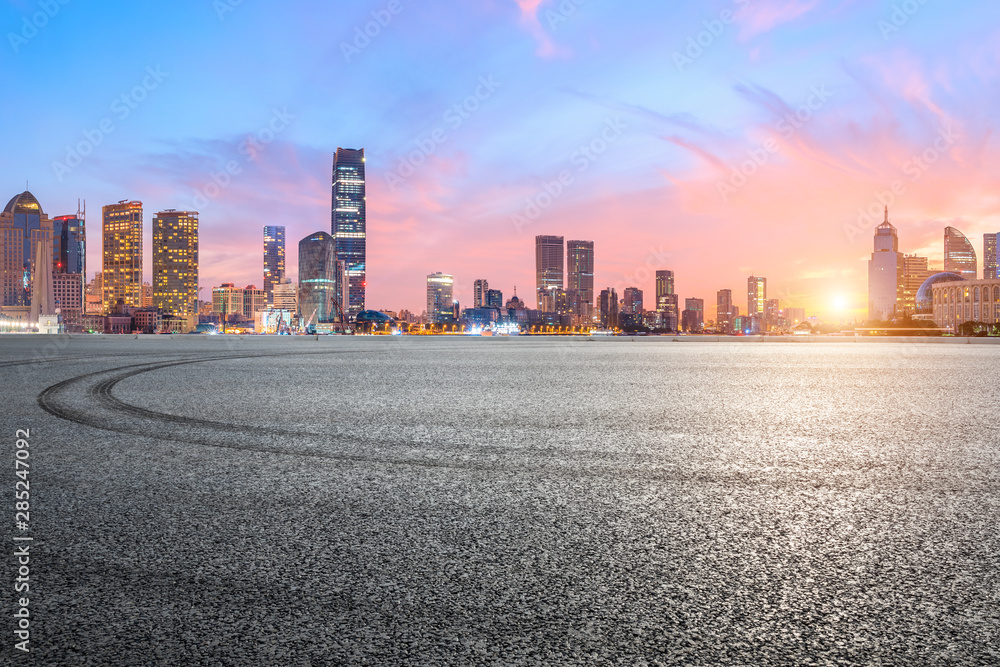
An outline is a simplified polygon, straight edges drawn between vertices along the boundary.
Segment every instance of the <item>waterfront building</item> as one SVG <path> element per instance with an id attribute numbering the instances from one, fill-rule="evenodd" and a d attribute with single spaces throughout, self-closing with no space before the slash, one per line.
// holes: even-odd
<path id="1" fill-rule="evenodd" d="M 685 307 L 682 316 L 682 328 L 684 332 L 700 333 L 704 328 L 704 300 L 699 298 L 685 298 Z"/>
<path id="2" fill-rule="evenodd" d="M 153 219 L 152 254 L 153 266 L 152 307 L 173 315 L 187 322 L 184 332 L 194 330 L 198 323 L 199 243 L 199 213 L 170 209 L 158 213 Z"/>
<path id="3" fill-rule="evenodd" d="M 304 326 L 313 325 L 320 323 L 340 323 L 353 321 L 356 315 L 350 316 L 349 310 L 351 282 L 347 263 L 338 259 L 338 244 L 332 236 L 323 232 L 317 232 L 302 239 L 299 244 L 298 255 L 299 282 L 298 287 L 298 311 Z"/>
<path id="4" fill-rule="evenodd" d="M 536 274 L 536 289 L 538 309 L 544 312 L 555 312 L 553 290 L 564 290 L 564 237 L 558 236 L 538 235 L 535 240 Z"/>
<path id="5" fill-rule="evenodd" d="M 735 316 L 734 308 L 732 298 L 732 290 L 728 289 L 724 289 L 717 292 L 716 326 L 719 333 L 727 334 L 733 332 L 733 320 Z"/>
<path id="6" fill-rule="evenodd" d="M 485 306 L 488 291 L 489 291 L 488 281 L 485 279 L 478 279 L 474 281 L 473 298 L 473 308 L 481 308 Z"/>
<path id="7" fill-rule="evenodd" d="M 975 251 L 972 244 L 960 230 L 950 226 L 945 228 L 944 237 L 944 271 L 957 273 L 967 280 L 974 280 L 978 278 L 978 263 Z"/>
<path id="8" fill-rule="evenodd" d="M 249 285 L 244 288 L 243 306 L 243 318 L 248 321 L 255 321 L 257 314 L 263 311 L 267 308 L 266 290 L 256 288 L 256 285 Z"/>
<path id="9" fill-rule="evenodd" d="M 619 305 L 617 293 L 613 288 L 606 288 L 600 292 L 600 320 L 602 328 L 607 329 L 616 329 L 619 325 Z"/>
<path id="10" fill-rule="evenodd" d="M 83 319 L 86 304 L 84 297 L 83 275 L 79 273 L 61 273 L 54 270 L 52 278 L 52 287 L 55 306 L 59 311 L 66 332 L 71 333 L 82 331 Z"/>
<path id="11" fill-rule="evenodd" d="M 984 260 L 983 279 L 987 279 L 1000 278 L 1000 256 L 998 256 L 997 233 L 988 233 L 984 235 Z"/>
<path id="12" fill-rule="evenodd" d="M 643 291 L 636 287 L 626 287 L 623 293 L 623 304 L 622 311 L 634 315 L 640 315 L 644 312 L 643 305 Z"/>
<path id="13" fill-rule="evenodd" d="M 86 248 L 85 215 L 82 211 L 74 215 L 59 216 L 53 219 L 53 270 L 57 273 L 62 273 L 86 275 Z"/>
<path id="14" fill-rule="evenodd" d="M 286 228 L 282 226 L 263 226 L 263 281 L 266 300 L 268 304 L 273 304 L 275 285 L 284 281 L 286 270 Z"/>
<path id="15" fill-rule="evenodd" d="M 366 279 L 366 197 L 365 150 L 338 148 L 333 159 L 333 181 L 331 234 L 336 240 L 336 258 L 345 264 L 348 281 L 348 298 L 344 309 L 346 318 L 353 322 L 358 314 L 365 309 Z"/>
<path id="16" fill-rule="evenodd" d="M 766 278 L 754 276 L 748 277 L 747 298 L 747 316 L 755 317 L 763 322 L 765 319 L 765 314 L 767 298 L 767 285 Z"/>
<path id="17" fill-rule="evenodd" d="M 502 309 L 504 305 L 503 300 L 503 295 L 501 291 L 491 289 L 486 291 L 486 296 L 484 306 L 488 308 L 493 308 Z"/>
<path id="18" fill-rule="evenodd" d="M 657 270 L 655 277 L 656 301 L 656 310 L 661 313 L 662 327 L 671 331 L 677 331 L 679 323 L 679 298 L 675 291 L 675 278 L 673 270 Z"/>
<path id="19" fill-rule="evenodd" d="M 121 300 L 128 309 L 142 307 L 143 240 L 143 204 L 139 201 L 123 201 L 116 204 L 104 206 L 102 210 L 102 238 L 103 308 L 105 313 L 110 313 Z"/>
<path id="20" fill-rule="evenodd" d="M 994 278 L 983 280 L 941 280 L 930 284 L 933 321 L 938 327 L 949 328 L 956 332 L 961 325 L 967 322 L 975 322 L 990 325 L 1000 324 L 1000 279 Z"/>
<path id="21" fill-rule="evenodd" d="M 36 265 L 37 251 L 39 243 L 45 243 L 48 248 L 52 248 L 53 223 L 44 212 L 37 199 L 30 192 L 26 191 L 10 199 L 0 216 L 0 248 L 2 252 L 2 264 L 0 268 L 0 277 L 3 283 L 3 293 L 2 310 L 4 315 L 16 320 L 29 321 L 32 295 L 32 286 L 39 269 Z"/>
<path id="22" fill-rule="evenodd" d="M 214 287 L 212 291 L 212 313 L 220 316 L 220 322 L 224 325 L 230 322 L 235 322 L 243 320 L 244 308 L 244 289 L 236 287 L 234 283 L 225 283 L 218 287 Z"/>
<path id="23" fill-rule="evenodd" d="M 594 241 L 578 240 L 568 240 L 567 245 L 567 257 L 568 279 L 567 291 L 573 295 L 571 308 L 580 323 L 591 321 L 595 302 L 594 279 L 595 264 Z"/>
<path id="24" fill-rule="evenodd" d="M 896 228 L 889 222 L 887 206 L 885 212 L 885 220 L 875 230 L 873 252 L 869 261 L 868 291 L 869 295 L 868 320 L 873 321 L 888 321 L 894 319 L 903 300 L 903 284 L 904 266 L 903 255 L 898 249 L 898 236 Z"/>
<path id="25" fill-rule="evenodd" d="M 298 313 L 298 294 L 297 285 L 286 278 L 274 285 L 272 305 L 275 310 L 287 311 L 293 313 Z"/>
<path id="26" fill-rule="evenodd" d="M 928 267 L 928 258 L 914 255 L 903 255 L 903 272 L 901 290 L 901 300 L 897 307 L 898 311 L 912 315 L 916 312 L 916 295 L 921 285 L 931 274 Z"/>
<path id="27" fill-rule="evenodd" d="M 437 272 L 426 276 L 426 291 L 427 315 L 430 323 L 440 323 L 454 319 L 454 311 L 455 303 L 453 294 L 454 280 L 452 275 Z"/>

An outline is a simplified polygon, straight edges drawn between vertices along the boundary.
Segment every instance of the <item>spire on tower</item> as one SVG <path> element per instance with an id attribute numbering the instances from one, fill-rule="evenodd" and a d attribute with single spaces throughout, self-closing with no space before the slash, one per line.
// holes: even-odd
<path id="1" fill-rule="evenodd" d="M 887 224 L 889 223 L 888 214 L 888 208 L 886 204 L 885 209 L 885 221 L 883 221 Z"/>

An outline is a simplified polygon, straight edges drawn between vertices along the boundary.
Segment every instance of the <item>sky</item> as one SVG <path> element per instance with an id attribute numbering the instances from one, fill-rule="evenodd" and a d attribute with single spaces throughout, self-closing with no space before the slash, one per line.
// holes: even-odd
<path id="1" fill-rule="evenodd" d="M 885 205 L 900 236 L 900 250 L 942 265 L 943 227 L 955 225 L 971 239 L 982 262 L 982 234 L 1000 231 L 1000 154 L 995 130 L 1000 114 L 1000 5 L 993 1 L 719 0 L 692 2 L 580 0 L 432 0 L 322 1 L 192 0 L 87 3 L 80 0 L 8 0 L 0 10 L 0 71 L 6 92 L 0 99 L 5 151 L 0 166 L 4 202 L 28 186 L 50 216 L 70 214 L 84 198 L 89 212 L 88 280 L 100 266 L 100 207 L 125 199 L 145 203 L 145 274 L 151 278 L 150 224 L 157 210 L 199 211 L 202 296 L 223 282 L 262 285 L 262 226 L 287 226 L 289 278 L 296 279 L 298 239 L 330 227 L 332 153 L 339 147 L 367 149 L 368 308 L 424 311 L 426 275 L 438 271 L 455 275 L 455 299 L 470 306 L 474 279 L 533 303 L 535 234 L 595 241 L 596 288 L 639 286 L 652 305 L 656 269 L 673 269 L 680 298 L 704 298 L 711 318 L 718 289 L 730 289 L 742 305 L 749 275 L 767 276 L 769 297 L 827 319 L 864 318 L 867 310 L 867 261 Z"/>

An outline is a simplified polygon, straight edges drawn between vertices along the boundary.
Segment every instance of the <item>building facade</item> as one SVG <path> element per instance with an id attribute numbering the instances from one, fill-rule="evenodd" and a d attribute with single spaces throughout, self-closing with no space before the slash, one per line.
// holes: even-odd
<path id="1" fill-rule="evenodd" d="M 623 301 L 621 311 L 627 313 L 634 315 L 640 315 L 644 312 L 643 303 L 643 291 L 636 287 L 626 287 L 623 292 Z"/>
<path id="2" fill-rule="evenodd" d="M 348 296 L 344 315 L 352 322 L 366 307 L 366 195 L 365 150 L 338 148 L 333 158 L 332 213 L 331 233 L 336 243 L 336 257 L 345 265 L 348 278 Z"/>
<path id="3" fill-rule="evenodd" d="M 699 333 L 704 330 L 704 300 L 697 298 L 686 298 L 684 310 L 682 314 L 682 328 L 684 332 Z"/>
<path id="4" fill-rule="evenodd" d="M 1000 262 L 998 259 L 997 233 L 988 233 L 984 235 L 984 249 L 983 260 L 984 264 L 983 273 L 983 279 L 987 280 L 996 278 L 1000 278 Z"/>
<path id="5" fill-rule="evenodd" d="M 765 319 L 765 314 L 767 298 L 767 283 L 764 277 L 751 276 L 748 278 L 747 295 L 747 312 L 744 316 L 753 317 L 757 317 L 762 323 Z"/>
<path id="6" fill-rule="evenodd" d="M 440 323 L 454 319 L 454 299 L 453 295 L 454 279 L 452 275 L 437 272 L 426 276 L 426 288 L 427 318 L 430 323 Z"/>
<path id="7" fill-rule="evenodd" d="M 126 308 L 138 308 L 142 306 L 143 236 L 142 232 L 143 216 L 143 203 L 138 201 L 122 201 L 117 204 L 104 206 L 102 210 L 102 259 L 103 289 L 102 300 L 105 314 L 112 312 L 119 300 L 123 302 Z"/>
<path id="8" fill-rule="evenodd" d="M 197 212 L 179 211 L 171 209 L 157 213 L 153 220 L 152 253 L 153 270 L 152 307 L 181 318 L 187 322 L 187 331 L 196 328 L 198 321 L 199 249 L 199 216 Z"/>
<path id="9" fill-rule="evenodd" d="M 945 228 L 944 237 L 944 271 L 957 273 L 967 280 L 972 281 L 978 279 L 978 262 L 973 245 L 962 232 L 950 226 Z"/>
<path id="10" fill-rule="evenodd" d="M 349 322 L 353 320 L 349 310 L 350 288 L 350 277 L 347 270 L 347 263 L 338 259 L 337 242 L 332 236 L 323 232 L 317 232 L 301 240 L 299 244 L 298 257 L 299 282 L 298 287 L 298 311 L 304 326 L 308 324 Z"/>
<path id="11" fill-rule="evenodd" d="M 886 207 L 885 220 L 875 230 L 873 252 L 869 261 L 868 292 L 868 320 L 873 321 L 888 321 L 897 317 L 898 307 L 903 301 L 903 283 L 904 261 L 903 255 L 898 249 L 898 236 L 896 228 L 889 222 L 888 212 Z"/>
<path id="12" fill-rule="evenodd" d="M 600 320 L 602 328 L 610 330 L 616 329 L 619 325 L 619 305 L 617 293 L 613 288 L 606 288 L 600 292 Z"/>
<path id="13" fill-rule="evenodd" d="M 535 237 L 536 283 L 537 307 L 544 312 L 555 312 L 555 307 L 552 296 L 552 290 L 564 290 L 564 237 L 560 236 L 540 235 Z"/>
<path id="14" fill-rule="evenodd" d="M 26 191 L 10 199 L 0 216 L 0 248 L 2 252 L 2 264 L 0 268 L 0 277 L 3 283 L 3 294 L 2 309 L 4 314 L 13 318 L 27 321 L 30 315 L 32 288 L 36 272 L 35 260 L 39 243 L 44 243 L 51 247 L 53 232 L 53 223 L 44 212 L 37 199 L 30 192 Z"/>
<path id="15" fill-rule="evenodd" d="M 264 246 L 263 253 L 263 281 L 267 304 L 273 304 L 274 292 L 274 286 L 284 281 L 286 270 L 286 228 L 282 226 L 263 226 L 263 233 Z"/>
<path id="16" fill-rule="evenodd" d="M 574 295 L 572 307 L 573 312 L 578 318 L 579 323 L 592 321 L 595 299 L 594 283 L 595 267 L 594 241 L 570 240 L 567 243 L 567 258 L 568 278 L 567 291 Z"/>
<path id="17" fill-rule="evenodd" d="M 489 290 L 488 280 L 484 279 L 478 279 L 474 281 L 473 298 L 473 308 L 483 308 L 486 302 L 487 294 Z"/>
<path id="18" fill-rule="evenodd" d="M 716 326 L 719 333 L 727 334 L 733 332 L 733 320 L 735 315 L 732 298 L 732 290 L 728 289 L 724 289 L 717 292 Z"/>
<path id="19" fill-rule="evenodd" d="M 966 322 L 977 322 L 992 325 L 1000 324 L 1000 278 L 983 280 L 938 282 L 930 286 L 932 297 L 934 323 L 939 327 L 955 330 Z"/>

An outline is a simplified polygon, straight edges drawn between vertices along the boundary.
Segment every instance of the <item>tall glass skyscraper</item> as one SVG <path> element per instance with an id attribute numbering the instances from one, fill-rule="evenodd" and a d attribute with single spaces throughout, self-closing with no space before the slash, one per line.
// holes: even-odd
<path id="1" fill-rule="evenodd" d="M 3 300 L 2 305 L 9 313 L 17 312 L 18 316 L 28 317 L 31 304 L 32 286 L 38 243 L 51 243 L 53 231 L 52 222 L 43 211 L 37 199 L 29 192 L 25 191 L 10 200 L 0 215 L 0 237 L 2 241 L 2 262 Z"/>
<path id="2" fill-rule="evenodd" d="M 763 323 L 765 317 L 765 313 L 767 298 L 766 278 L 753 276 L 748 277 L 748 286 L 747 317 L 759 317 Z"/>
<path id="3" fill-rule="evenodd" d="M 273 296 L 274 286 L 284 281 L 286 270 L 286 245 L 285 238 L 286 228 L 282 226 L 263 226 L 264 244 L 264 257 L 263 278 L 266 303 L 273 306 L 274 301 Z"/>
<path id="4" fill-rule="evenodd" d="M 142 288 L 142 263 L 143 257 L 142 240 L 143 203 L 138 201 L 122 201 L 117 204 L 103 206 L 102 242 L 103 246 L 103 313 L 109 313 L 115 308 L 118 301 L 122 300 L 127 308 L 141 308 Z"/>
<path id="5" fill-rule="evenodd" d="M 452 318 L 454 311 L 453 284 L 454 280 L 452 275 L 437 272 L 427 276 L 427 285 L 426 289 L 427 301 L 427 318 L 432 323 L 438 323 Z"/>
<path id="6" fill-rule="evenodd" d="M 548 303 L 554 300 L 550 295 L 564 288 L 564 237 L 556 236 L 538 235 L 536 239 L 536 289 L 538 309 L 547 312 L 555 310 L 554 303 Z"/>
<path id="7" fill-rule="evenodd" d="M 178 211 L 170 209 L 159 213 L 153 218 L 152 255 L 153 267 L 152 306 L 186 319 L 190 330 L 197 326 L 199 269 L 199 216 L 197 212 Z"/>
<path id="8" fill-rule="evenodd" d="M 332 225 L 331 233 L 335 240 L 337 258 L 345 263 L 349 284 L 347 315 L 353 320 L 365 307 L 366 273 L 366 209 L 365 156 L 364 149 L 359 150 L 338 148 L 333 162 Z"/>
<path id="9" fill-rule="evenodd" d="M 972 244 L 960 230 L 950 226 L 945 228 L 944 237 L 944 271 L 955 273 L 962 276 L 965 280 L 976 280 L 978 276 L 978 263 L 975 251 Z"/>
<path id="10" fill-rule="evenodd" d="M 337 322 L 341 321 L 341 315 L 347 295 L 348 288 L 345 264 L 337 259 L 336 242 L 332 236 L 323 232 L 317 232 L 308 236 L 300 241 L 298 254 L 299 287 L 298 308 L 302 322 L 311 324 Z"/>
<path id="11" fill-rule="evenodd" d="M 53 270 L 57 273 L 86 275 L 86 252 L 85 221 L 84 214 L 78 211 L 76 215 L 59 216 L 53 219 Z"/>
<path id="12" fill-rule="evenodd" d="M 595 260 L 593 241 L 569 240 L 567 244 L 568 291 L 574 295 L 573 312 L 585 319 L 591 319 L 595 302 L 594 282 Z"/>

